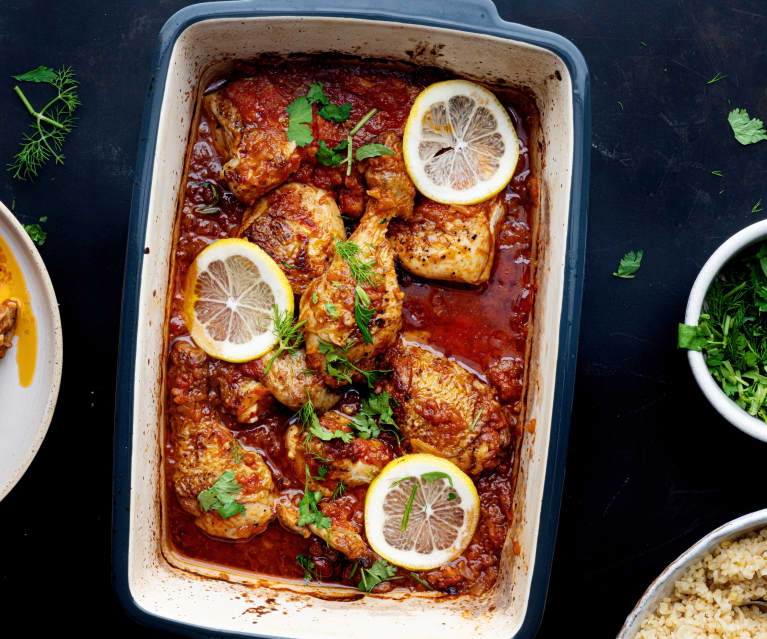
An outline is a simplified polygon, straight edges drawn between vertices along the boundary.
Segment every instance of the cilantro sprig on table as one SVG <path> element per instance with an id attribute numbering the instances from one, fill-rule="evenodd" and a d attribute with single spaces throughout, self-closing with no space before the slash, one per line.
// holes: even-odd
<path id="1" fill-rule="evenodd" d="M 739 143 L 743 145 L 749 145 L 763 140 L 767 140 L 767 132 L 764 127 L 762 120 L 755 118 L 750 118 L 746 110 L 739 108 L 735 108 L 728 115 L 728 121 L 732 129 L 734 136 Z"/>
<path id="2" fill-rule="evenodd" d="M 697 326 L 678 324 L 678 347 L 705 353 L 708 370 L 729 398 L 750 414 L 767 422 L 767 320 L 767 242 L 747 250 L 727 264 L 709 288 L 704 303 L 704 309 Z"/>
<path id="3" fill-rule="evenodd" d="M 203 511 L 217 510 L 220 516 L 225 519 L 245 512 L 244 506 L 235 500 L 234 495 L 239 493 L 242 486 L 236 481 L 234 471 L 227 470 L 217 479 L 211 487 L 199 493 L 197 497 L 200 506 Z"/>
<path id="4" fill-rule="evenodd" d="M 635 252 L 631 251 L 627 253 L 621 259 L 617 271 L 612 274 L 616 277 L 626 279 L 633 279 L 640 267 L 643 255 L 643 249 Z"/>

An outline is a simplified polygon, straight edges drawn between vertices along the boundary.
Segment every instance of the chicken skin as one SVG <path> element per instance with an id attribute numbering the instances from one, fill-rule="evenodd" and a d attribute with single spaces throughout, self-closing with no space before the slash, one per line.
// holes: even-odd
<path id="1" fill-rule="evenodd" d="M 342 395 L 324 384 L 324 376 L 315 371 L 310 371 L 306 359 L 306 354 L 304 348 L 298 348 L 292 355 L 283 351 L 272 363 L 267 373 L 266 368 L 273 356 L 271 352 L 260 358 L 244 365 L 250 373 L 257 377 L 280 403 L 293 410 L 299 410 L 307 400 L 307 393 L 317 412 L 321 413 L 331 409 L 339 400 Z"/>
<path id="2" fill-rule="evenodd" d="M 324 496 L 331 497 L 340 481 L 347 488 L 369 484 L 394 457 L 394 452 L 387 442 L 376 439 L 364 439 L 356 437 L 346 444 L 340 439 L 323 441 L 316 437 L 310 436 L 298 425 L 293 425 L 287 429 L 285 437 L 285 447 L 289 458 L 293 463 L 299 477 L 306 477 L 306 484 L 311 491 L 321 491 Z M 345 433 L 352 433 L 351 418 L 338 411 L 329 411 L 320 417 L 320 425 L 334 434 L 338 430 Z M 319 466 L 327 467 L 323 478 L 319 476 Z"/>
<path id="3" fill-rule="evenodd" d="M 222 364 L 213 375 L 213 379 L 217 388 L 223 407 L 234 415 L 238 422 L 244 424 L 254 424 L 269 411 L 274 404 L 274 398 L 267 387 L 252 377 L 244 374 L 235 366 Z"/>
<path id="4" fill-rule="evenodd" d="M 275 489 L 271 472 L 259 454 L 240 449 L 237 455 L 234 435 L 226 428 L 219 413 L 209 402 L 212 391 L 209 384 L 211 362 L 202 350 L 187 342 L 177 342 L 172 349 L 168 381 L 170 388 L 169 422 L 171 443 L 175 460 L 175 469 L 171 479 L 177 497 L 184 510 L 194 516 L 196 525 L 209 535 L 234 540 L 249 538 L 264 531 L 274 516 Z M 233 498 L 244 507 L 245 512 L 224 519 L 215 509 L 203 512 L 198 501 L 198 495 L 213 485 L 225 471 L 232 471 L 240 488 Z"/>
<path id="5" fill-rule="evenodd" d="M 203 104 L 207 112 L 216 121 L 215 140 L 221 154 L 228 158 L 221 171 L 221 178 L 226 181 L 235 196 L 248 205 L 254 204 L 260 197 L 284 182 L 294 173 L 301 163 L 301 155 L 294 142 L 287 139 L 285 132 L 288 126 L 288 115 L 285 109 L 294 97 L 262 76 L 239 79 L 204 97 Z"/>
<path id="6" fill-rule="evenodd" d="M 329 386 L 343 386 L 350 379 L 328 374 L 327 358 L 328 350 L 339 353 L 352 365 L 363 368 L 369 366 L 374 358 L 393 344 L 401 327 L 403 294 L 400 289 L 394 265 L 394 255 L 386 235 L 388 224 L 393 217 L 411 217 L 415 189 L 405 170 L 399 137 L 393 133 L 383 133 L 377 141 L 395 151 L 393 156 L 381 156 L 369 159 L 365 168 L 368 199 L 365 214 L 345 245 L 346 251 L 337 251 L 332 264 L 324 274 L 310 283 L 301 299 L 299 321 L 305 321 L 304 331 L 306 342 L 307 360 L 312 368 L 325 372 Z M 373 314 L 368 323 L 370 342 L 366 341 L 355 317 L 355 299 L 359 300 L 358 285 L 362 288 Z M 345 372 L 352 376 L 354 371 L 350 366 Z M 357 264 L 354 273 L 349 263 Z"/>
<path id="7" fill-rule="evenodd" d="M 394 409 L 394 416 L 400 430 L 413 452 L 429 453 L 448 459 L 472 476 L 495 467 L 501 460 L 503 450 L 511 441 L 510 427 L 490 387 L 455 362 L 410 342 L 401 335 L 395 345 L 387 354 L 386 365 L 393 370 L 391 377 L 379 383 L 378 392 L 385 390 L 399 403 Z"/>
<path id="8" fill-rule="evenodd" d="M 395 253 L 404 268 L 415 275 L 431 279 L 477 284 L 487 281 L 490 276 L 494 259 L 497 234 L 506 212 L 501 196 L 488 201 L 468 206 L 442 204 L 425 199 L 416 206 L 411 220 L 393 220 L 389 230 L 388 238 Z"/>
<path id="9" fill-rule="evenodd" d="M 19 300 L 15 298 L 10 298 L 0 303 L 0 360 L 4 357 L 7 351 L 11 348 L 21 304 Z"/>
<path id="10" fill-rule="evenodd" d="M 330 194 L 323 189 L 297 183 L 286 183 L 257 201 L 255 205 L 246 211 L 238 235 L 258 245 L 281 266 L 296 295 L 302 294 L 312 280 L 320 276 L 330 264 L 335 254 L 334 238 L 345 239 L 346 233 L 337 204 Z"/>

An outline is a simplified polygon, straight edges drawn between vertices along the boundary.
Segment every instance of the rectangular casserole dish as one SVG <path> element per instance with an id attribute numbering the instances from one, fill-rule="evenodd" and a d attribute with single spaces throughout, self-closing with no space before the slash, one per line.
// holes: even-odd
<path id="1" fill-rule="evenodd" d="M 413 3 L 405 14 L 396 0 L 350 2 L 319 8 L 306 0 L 264 5 L 246 0 L 192 6 L 178 12 L 163 27 L 154 61 L 142 128 L 132 205 L 123 300 L 116 417 L 113 534 L 113 582 L 117 595 L 129 614 L 140 622 L 196 636 L 249 635 L 281 637 L 390 637 L 393 630 L 411 636 L 532 637 L 540 624 L 548 585 L 562 491 L 577 350 L 585 245 L 590 123 L 587 68 L 576 47 L 559 36 L 502 21 L 489 0 L 454 3 L 432 0 Z M 405 61 L 443 68 L 470 79 L 525 88 L 534 96 L 542 120 L 536 136 L 536 172 L 542 183 L 538 228 L 537 298 L 533 310 L 526 418 L 533 427 L 525 430 L 511 525 L 496 586 L 482 597 L 359 597 L 335 599 L 332 587 L 323 593 L 220 568 L 184 563 L 165 547 L 162 529 L 161 426 L 164 422 L 165 310 L 179 186 L 200 83 L 225 68 L 227 60 L 252 58 L 265 53 L 280 55 L 326 53 Z M 386 621 L 371 625 L 371 615 Z"/>

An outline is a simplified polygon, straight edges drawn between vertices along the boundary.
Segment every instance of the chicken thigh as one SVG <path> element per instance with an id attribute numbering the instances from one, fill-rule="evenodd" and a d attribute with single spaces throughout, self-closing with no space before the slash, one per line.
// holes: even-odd
<path id="1" fill-rule="evenodd" d="M 354 375 L 354 366 L 364 367 L 393 343 L 402 325 L 402 294 L 397 279 L 391 247 L 386 237 L 388 223 L 394 217 L 411 217 L 415 189 L 407 174 L 402 157 L 401 142 L 395 133 L 384 133 L 377 140 L 395 152 L 392 156 L 381 156 L 369 159 L 365 171 L 368 199 L 365 212 L 358 226 L 344 245 L 344 251 L 338 250 L 332 264 L 324 274 L 310 283 L 301 299 L 299 320 L 305 321 L 304 331 L 306 342 L 307 359 L 311 367 L 325 372 L 328 385 L 340 386 L 349 381 L 343 374 Z M 355 300 L 359 301 L 358 284 L 374 313 L 369 321 L 370 341 L 366 341 L 355 317 Z M 346 363 L 340 374 L 329 375 L 327 353 L 342 354 Z M 367 274 L 361 277 L 360 270 Z"/>
<path id="2" fill-rule="evenodd" d="M 186 511 L 194 516 L 196 525 L 209 535 L 235 540 L 249 538 L 264 531 L 274 516 L 275 489 L 271 472 L 259 454 L 249 451 L 235 450 L 235 438 L 209 400 L 212 390 L 209 386 L 210 364 L 206 354 L 189 342 L 176 342 L 172 348 L 169 375 L 170 397 L 169 418 L 171 444 L 175 461 L 172 483 L 180 504 Z M 199 494 L 213 485 L 225 471 L 231 471 L 240 488 L 233 498 L 244 507 L 244 512 L 224 519 L 216 510 L 202 511 L 198 498 Z"/>
<path id="3" fill-rule="evenodd" d="M 476 284 L 487 281 L 490 275 L 494 259 L 497 234 L 506 212 L 502 197 L 498 196 L 488 201 L 468 206 L 441 204 L 425 198 L 415 207 L 411 220 L 393 220 L 390 226 L 388 237 L 394 251 L 404 268 L 414 274 L 425 278 Z"/>
<path id="4" fill-rule="evenodd" d="M 316 187 L 288 182 L 257 201 L 255 205 L 245 212 L 238 235 L 258 245 L 281 266 L 296 295 L 302 294 L 312 280 L 320 276 L 330 264 L 335 254 L 334 238 L 345 239 L 346 234 L 337 204 L 328 191 Z"/>
<path id="5" fill-rule="evenodd" d="M 14 298 L 10 298 L 0 303 L 0 360 L 4 357 L 6 353 L 11 347 L 16 327 L 17 320 L 21 305 L 18 299 Z"/>
<path id="6" fill-rule="evenodd" d="M 376 439 L 364 439 L 356 437 L 346 444 L 340 439 L 325 441 L 309 435 L 298 425 L 293 425 L 286 431 L 285 444 L 288 457 L 293 463 L 299 477 L 305 477 L 309 490 L 320 490 L 327 498 L 333 494 L 339 482 L 343 483 L 346 488 L 369 484 L 377 475 L 394 457 L 394 452 L 387 442 Z M 354 432 L 350 426 L 351 418 L 338 411 L 329 411 L 320 417 L 320 425 L 332 433 L 339 431 L 346 433 Z M 320 476 L 320 466 L 325 467 L 324 475 Z"/>
<path id="7" fill-rule="evenodd" d="M 398 403 L 394 410 L 395 419 L 403 436 L 414 452 L 429 453 L 449 459 L 466 472 L 473 475 L 494 467 L 500 462 L 502 450 L 511 442 L 511 432 L 500 405 L 495 399 L 491 388 L 454 361 L 408 341 L 401 335 L 387 354 L 386 365 L 393 370 L 391 377 L 379 383 L 378 391 L 387 390 Z"/>
<path id="8" fill-rule="evenodd" d="M 205 96 L 203 100 L 204 107 L 216 122 L 215 139 L 220 152 L 227 160 L 221 171 L 221 178 L 226 181 L 235 196 L 250 206 L 263 195 L 286 181 L 301 163 L 301 155 L 293 141 L 288 140 L 285 133 L 289 118 L 285 109 L 294 97 L 263 76 L 242 79 L 229 83 L 221 89 Z"/>

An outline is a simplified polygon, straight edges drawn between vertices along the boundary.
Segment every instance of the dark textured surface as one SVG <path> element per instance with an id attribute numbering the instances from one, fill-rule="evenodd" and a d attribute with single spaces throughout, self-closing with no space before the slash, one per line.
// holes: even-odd
<path id="1" fill-rule="evenodd" d="M 667 563 L 706 532 L 729 519 L 765 506 L 763 483 L 766 446 L 739 433 L 709 407 L 692 380 L 684 355 L 675 350 L 675 324 L 682 316 L 690 286 L 702 263 L 728 235 L 765 215 L 750 213 L 758 199 L 767 204 L 767 142 L 743 148 L 732 138 L 725 116 L 736 105 L 767 120 L 766 46 L 767 5 L 759 0 L 725 3 L 701 1 L 621 3 L 614 0 L 540 3 L 534 0 L 498 3 L 503 18 L 557 32 L 571 39 L 584 53 L 591 70 L 593 111 L 591 204 L 581 346 L 564 502 L 548 603 L 540 637 L 559 637 L 581 623 L 577 636 L 613 636 L 638 597 Z M 30 186 L 0 174 L 0 198 L 27 224 L 47 214 L 49 238 L 42 251 L 59 298 L 65 337 L 65 369 L 58 407 L 49 434 L 26 476 L 0 505 L 0 597 L 9 612 L 40 595 L 46 603 L 31 620 L 35 636 L 76 627 L 87 637 L 97 633 L 92 611 L 108 612 L 112 619 L 99 632 L 137 633 L 114 601 L 109 584 L 110 492 L 114 383 L 123 260 L 139 122 L 156 34 L 165 19 L 185 2 L 146 0 L 124 3 L 7 0 L 0 12 L 0 162 L 9 161 L 28 118 L 7 77 L 39 65 L 72 65 L 82 83 L 79 127 L 65 147 L 66 165 L 44 169 L 38 182 Z M 611 275 L 624 251 L 644 248 L 645 260 L 636 280 L 618 280 Z M 717 71 L 729 76 L 717 84 L 705 84 Z"/>

